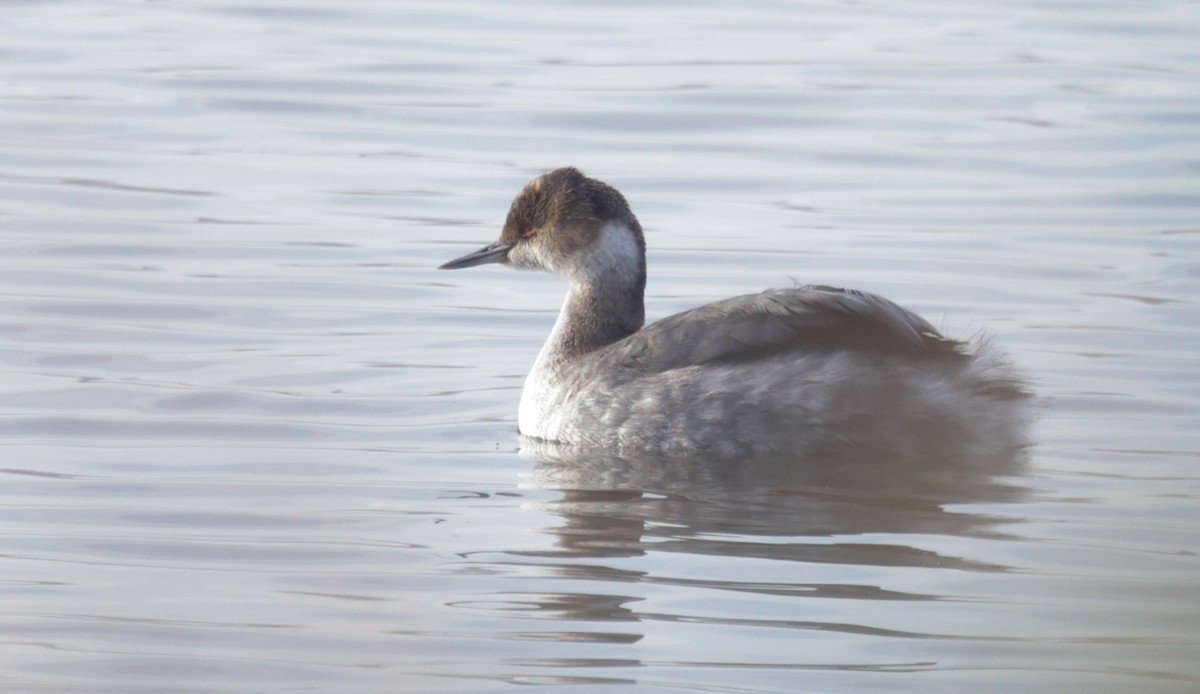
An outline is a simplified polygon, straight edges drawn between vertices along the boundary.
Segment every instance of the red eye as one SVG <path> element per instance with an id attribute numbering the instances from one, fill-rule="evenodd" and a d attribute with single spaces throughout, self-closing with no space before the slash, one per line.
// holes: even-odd
<path id="1" fill-rule="evenodd" d="M 521 232 L 521 238 L 530 238 L 536 235 L 538 230 L 533 227 L 524 227 Z"/>

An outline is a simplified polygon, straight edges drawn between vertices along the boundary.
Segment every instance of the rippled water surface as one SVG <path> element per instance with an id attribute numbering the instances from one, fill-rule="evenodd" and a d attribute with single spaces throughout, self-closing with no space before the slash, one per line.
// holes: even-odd
<path id="1" fill-rule="evenodd" d="M 100 2 L 9 2 L 0 19 L 0 687 L 4 692 L 459 692 L 529 690 L 684 692 L 919 691 L 1196 692 L 1200 687 L 1200 311 L 1200 5 L 1194 2 L 826 2 L 690 3 Z M 514 192 L 535 173 L 570 163 L 621 188 L 648 230 L 651 319 L 720 297 L 798 281 L 858 287 L 887 295 L 962 336 L 986 327 L 1028 375 L 1038 396 L 1033 448 L 995 468 L 767 460 L 739 465 L 552 456 L 519 447 L 514 418 L 523 376 L 552 322 L 565 286 L 556 278 L 489 268 L 442 274 L 432 268 L 495 237 Z"/>

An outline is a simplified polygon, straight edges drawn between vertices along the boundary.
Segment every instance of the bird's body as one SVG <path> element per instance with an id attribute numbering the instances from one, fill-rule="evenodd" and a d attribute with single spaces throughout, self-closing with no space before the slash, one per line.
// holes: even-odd
<path id="1" fill-rule="evenodd" d="M 561 313 L 526 380 L 519 409 L 519 430 L 524 436 L 573 445 L 623 451 L 644 451 L 673 457 L 701 455 L 730 456 L 784 453 L 818 456 L 852 453 L 931 454 L 946 441 L 989 450 L 1014 440 L 1015 419 L 1010 411 L 1025 396 L 1018 379 L 1003 359 L 981 340 L 972 345 L 943 337 L 925 320 L 885 299 L 863 292 L 815 286 L 780 289 L 722 300 L 665 318 L 643 329 L 645 270 L 644 242 L 639 224 L 618 191 L 573 169 L 557 169 L 534 180 L 516 197 L 499 242 L 443 266 L 450 269 L 494 262 L 555 273 L 572 280 Z"/>

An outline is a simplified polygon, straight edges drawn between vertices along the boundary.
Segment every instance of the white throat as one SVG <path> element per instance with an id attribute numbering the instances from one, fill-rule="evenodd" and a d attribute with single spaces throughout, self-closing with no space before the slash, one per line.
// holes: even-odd
<path id="1" fill-rule="evenodd" d="M 553 402 L 561 386 L 560 367 L 562 361 L 556 350 L 562 334 L 567 330 L 568 308 L 573 299 L 572 292 L 578 291 L 574 282 L 568 291 L 553 328 L 547 340 L 543 345 L 524 383 L 518 411 L 518 428 L 522 435 L 549 440 L 557 440 L 558 422 L 552 420 Z"/>

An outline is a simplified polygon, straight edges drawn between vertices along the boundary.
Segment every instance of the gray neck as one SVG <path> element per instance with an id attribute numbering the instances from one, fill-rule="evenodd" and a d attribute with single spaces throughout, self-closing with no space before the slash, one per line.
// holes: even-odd
<path id="1" fill-rule="evenodd" d="M 639 330 L 644 323 L 644 272 L 622 284 L 606 283 L 602 285 L 584 282 L 573 282 L 547 347 L 557 360 L 574 360 L 590 352 L 616 342 Z"/>
<path id="2" fill-rule="evenodd" d="M 637 220 L 631 217 L 605 224 L 594 237 L 586 250 L 571 256 L 561 265 L 558 273 L 570 279 L 571 284 L 556 324 L 539 357 L 537 367 L 551 372 L 589 353 L 614 343 L 640 330 L 644 321 L 644 291 L 646 279 L 644 243 Z"/>

